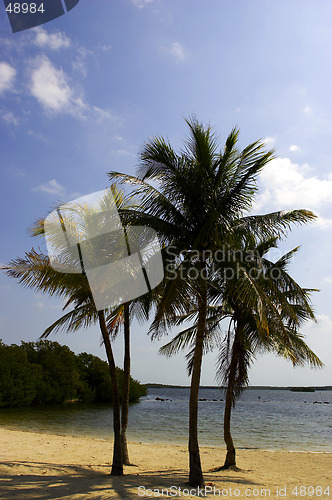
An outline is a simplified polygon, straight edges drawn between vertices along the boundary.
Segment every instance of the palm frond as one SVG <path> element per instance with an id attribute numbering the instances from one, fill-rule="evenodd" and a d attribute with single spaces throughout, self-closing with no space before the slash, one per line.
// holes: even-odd
<path id="1" fill-rule="evenodd" d="M 97 321 L 98 317 L 96 309 L 90 304 L 86 304 L 81 306 L 70 311 L 57 320 L 44 331 L 40 338 L 47 338 L 51 333 L 55 333 L 61 330 L 64 330 L 68 332 L 74 332 L 82 328 L 86 328 Z"/>

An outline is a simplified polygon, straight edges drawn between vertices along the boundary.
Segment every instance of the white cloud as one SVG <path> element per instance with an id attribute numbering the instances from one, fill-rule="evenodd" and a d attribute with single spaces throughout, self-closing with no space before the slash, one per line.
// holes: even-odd
<path id="1" fill-rule="evenodd" d="M 16 72 L 15 68 L 8 63 L 6 62 L 0 62 L 0 94 L 12 88 L 16 73 Z"/>
<path id="2" fill-rule="evenodd" d="M 15 116 L 12 112 L 6 112 L 1 115 L 1 116 L 4 121 L 9 125 L 13 125 L 17 126 L 19 123 L 18 119 Z"/>
<path id="3" fill-rule="evenodd" d="M 72 91 L 67 82 L 67 78 L 65 74 L 62 70 L 57 70 L 51 63 L 48 58 L 44 57 L 39 60 L 37 67 L 33 70 L 31 75 L 30 90 L 33 96 L 46 108 L 55 111 L 60 111 L 69 106 L 72 96 Z"/>
<path id="4" fill-rule="evenodd" d="M 121 156 L 129 156 L 135 158 L 136 156 L 136 155 L 126 149 L 122 148 L 124 149 L 119 149 L 111 151 L 111 154 L 115 154 Z"/>
<path id="5" fill-rule="evenodd" d="M 92 107 L 92 112 L 96 120 L 99 122 L 103 121 L 105 119 L 111 119 L 113 118 L 112 114 L 108 111 L 95 106 Z"/>
<path id="6" fill-rule="evenodd" d="M 328 283 L 332 283 L 332 276 L 327 276 L 329 277 L 325 277 L 323 280 L 323 281 Z"/>
<path id="7" fill-rule="evenodd" d="M 36 36 L 33 42 L 40 47 L 49 48 L 53 50 L 57 50 L 61 48 L 68 48 L 71 44 L 70 40 L 65 34 L 61 32 L 49 33 L 41 27 L 38 27 L 33 30 L 35 32 Z"/>
<path id="8" fill-rule="evenodd" d="M 315 326 L 319 327 L 320 330 L 323 330 L 330 335 L 332 335 L 332 320 L 328 315 L 320 314 L 316 314 L 317 324 L 312 325 Z"/>
<path id="9" fill-rule="evenodd" d="M 82 112 L 86 106 L 83 101 L 82 97 L 74 93 L 74 90 L 70 87 L 66 73 L 61 69 L 56 69 L 45 55 L 37 58 L 34 62 L 34 68 L 31 73 L 30 84 L 30 92 L 38 101 L 46 111 L 57 113 L 67 113 L 83 118 Z"/>
<path id="10" fill-rule="evenodd" d="M 132 0 L 132 2 L 135 6 L 139 8 L 142 8 L 147 4 L 151 3 L 155 0 Z"/>
<path id="11" fill-rule="evenodd" d="M 99 46 L 97 47 L 101 49 L 100 50 L 104 51 L 108 51 L 112 49 L 112 45 L 106 44 L 97 45 Z"/>
<path id="12" fill-rule="evenodd" d="M 46 112 L 57 114 L 69 114 L 83 120 L 87 119 L 94 120 L 99 123 L 109 119 L 116 120 L 109 110 L 87 104 L 80 92 L 75 86 L 70 85 L 68 76 L 61 68 L 57 69 L 45 55 L 37 58 L 33 61 L 33 68 L 30 75 L 29 88 L 31 93 L 43 107 Z"/>
<path id="13" fill-rule="evenodd" d="M 332 229 L 332 218 L 328 218 L 320 216 L 320 215 L 316 210 L 315 213 L 318 217 L 315 223 L 317 225 L 321 228 L 324 229 Z"/>
<path id="14" fill-rule="evenodd" d="M 292 145 L 289 147 L 289 151 L 296 153 L 301 153 L 302 151 L 300 147 L 301 146 L 296 145 Z"/>
<path id="15" fill-rule="evenodd" d="M 161 47 L 161 49 L 172 56 L 177 60 L 180 61 L 184 59 L 185 57 L 185 51 L 182 45 L 178 42 L 173 42 L 170 47 Z"/>
<path id="16" fill-rule="evenodd" d="M 51 305 L 50 303 L 46 303 L 42 300 L 40 300 L 36 302 L 35 306 L 40 309 L 50 309 L 54 310 L 62 309 L 63 307 L 63 305 L 61 303 L 57 305 Z"/>
<path id="17" fill-rule="evenodd" d="M 48 183 L 38 186 L 32 190 L 36 191 L 40 191 L 45 192 L 50 194 L 54 194 L 63 196 L 65 193 L 65 189 L 61 184 L 56 181 L 56 179 L 51 179 Z"/>
<path id="18" fill-rule="evenodd" d="M 86 77 L 87 73 L 87 67 L 86 60 L 88 56 L 93 56 L 93 51 L 89 50 L 84 47 L 78 47 L 76 51 L 76 55 L 74 59 L 72 61 L 72 67 L 74 71 L 80 74 L 85 77 Z"/>
<path id="19" fill-rule="evenodd" d="M 262 141 L 265 145 L 271 147 L 275 144 L 276 140 L 274 137 L 268 136 L 269 137 L 265 137 Z"/>
<path id="20" fill-rule="evenodd" d="M 64 202 L 75 199 L 83 195 L 77 192 L 68 193 L 65 187 L 60 184 L 56 179 L 52 179 L 45 184 L 40 185 L 32 189 L 32 191 L 40 191 L 48 194 L 55 195 L 59 198 L 61 198 L 61 201 Z"/>
<path id="21" fill-rule="evenodd" d="M 313 169 L 306 164 L 300 165 L 292 162 L 288 157 L 283 158 L 277 158 L 268 163 L 261 173 L 259 178 L 263 188 L 263 193 L 257 197 L 257 203 L 259 207 L 267 204 L 286 209 L 296 207 L 303 207 L 316 210 L 332 203 L 332 173 L 325 178 L 320 178 L 313 174 Z"/>
<path id="22" fill-rule="evenodd" d="M 306 106 L 303 108 L 303 112 L 308 115 L 311 115 L 313 112 L 312 108 L 310 106 Z"/>
<path id="23" fill-rule="evenodd" d="M 42 133 L 33 131 L 34 130 L 28 130 L 26 134 L 40 141 L 45 142 L 49 142 L 48 138 L 45 137 Z"/>
<path id="24" fill-rule="evenodd" d="M 283 210 L 302 208 L 313 210 L 317 217 L 315 224 L 323 229 L 328 229 L 332 228 L 332 218 L 327 218 L 320 214 L 320 210 L 331 208 L 332 200 L 332 173 L 323 178 L 314 175 L 314 171 L 309 165 L 292 163 L 290 159 L 286 157 L 284 158 L 277 158 L 268 163 L 259 176 L 261 186 L 260 193 L 256 198 L 253 208 L 254 212 L 260 211 Z"/>

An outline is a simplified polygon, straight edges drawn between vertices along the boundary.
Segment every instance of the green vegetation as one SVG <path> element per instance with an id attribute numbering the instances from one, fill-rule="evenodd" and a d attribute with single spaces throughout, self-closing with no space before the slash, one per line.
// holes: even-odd
<path id="1" fill-rule="evenodd" d="M 0 407 L 6 407 L 61 403 L 71 400 L 112 403 L 112 394 L 111 379 L 108 364 L 96 356 L 85 353 L 75 355 L 67 346 L 63 346 L 56 342 L 45 341 L 31 342 L 22 342 L 22 346 L 14 345 L 6 345 L 0 341 Z M 129 396 L 130 402 L 134 402 L 147 393 L 147 388 L 131 378 L 130 383 L 130 392 Z M 118 383 L 121 390 L 123 379 L 123 370 L 117 368 Z"/>

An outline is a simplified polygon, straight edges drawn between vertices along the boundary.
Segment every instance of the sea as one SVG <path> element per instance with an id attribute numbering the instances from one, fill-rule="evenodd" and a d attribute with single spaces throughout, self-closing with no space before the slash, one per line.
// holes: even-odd
<path id="1" fill-rule="evenodd" d="M 231 429 L 235 446 L 239 449 L 252 449 L 319 452 L 332 452 L 332 391 L 294 392 L 288 390 L 246 389 L 241 396 L 232 412 Z M 0 424 L 6 428 L 65 435 L 89 436 L 105 440 L 112 439 L 112 406 L 103 404 L 68 403 L 64 405 L 0 409 Z M 148 394 L 137 403 L 131 405 L 129 411 L 128 440 L 147 443 L 188 444 L 188 412 L 189 388 L 177 388 L 157 387 L 148 389 Z M 224 392 L 218 388 L 201 388 L 199 395 L 199 445 L 224 448 L 223 431 Z"/>

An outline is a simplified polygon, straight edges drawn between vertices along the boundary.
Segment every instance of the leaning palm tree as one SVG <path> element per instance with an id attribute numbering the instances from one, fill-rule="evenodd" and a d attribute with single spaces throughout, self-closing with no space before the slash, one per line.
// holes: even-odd
<path id="1" fill-rule="evenodd" d="M 40 218 L 30 230 L 34 236 L 47 234 L 48 242 L 55 251 L 56 258 L 47 256 L 32 249 L 23 259 L 19 258 L 12 261 L 4 269 L 9 276 L 17 279 L 24 286 L 66 299 L 64 309 L 73 305 L 72 310 L 65 314 L 46 329 L 42 335 L 44 338 L 61 329 L 68 331 L 76 331 L 82 327 L 86 327 L 98 322 L 100 327 L 110 370 L 113 401 L 113 417 L 114 441 L 112 475 L 123 475 L 122 437 L 120 411 L 120 401 L 115 363 L 110 338 L 112 331 L 109 318 L 113 311 L 109 308 L 103 309 L 97 308 L 84 267 L 86 262 L 90 263 L 108 253 L 108 240 L 94 244 L 95 239 L 90 237 L 89 230 L 94 235 L 98 233 L 97 228 L 99 224 L 105 222 L 100 215 L 100 211 L 106 213 L 110 209 L 114 210 L 114 204 L 118 207 L 125 208 L 126 202 L 123 194 L 113 185 L 101 200 L 97 210 L 90 209 L 85 205 L 70 204 L 66 206 L 65 215 L 59 210 L 51 214 L 50 222 L 46 218 L 47 230 L 45 232 L 45 220 Z M 123 420 L 128 420 L 128 407 L 130 378 L 129 349 L 129 330 L 127 326 L 129 304 L 124 304 L 123 308 L 125 312 L 126 321 L 125 336 L 125 368 L 123 388 L 123 395 L 124 405 L 122 409 Z M 63 246 L 63 233 L 67 242 L 78 241 L 84 237 L 85 241 L 81 244 Z M 106 228 L 102 225 L 102 238 L 107 238 Z M 82 247 L 84 243 L 85 261 L 82 257 Z M 58 230 L 65 227 L 65 232 Z"/>
<path id="2" fill-rule="evenodd" d="M 135 315 L 140 321 L 147 320 L 151 305 L 150 294 L 146 294 L 133 301 L 127 302 L 107 312 L 106 317 L 108 336 L 114 339 L 117 335 L 121 326 L 123 326 L 124 342 L 124 361 L 123 378 L 121 400 L 120 436 L 122 455 L 122 463 L 125 465 L 131 465 L 129 456 L 126 433 L 127 433 L 129 408 L 130 376 L 130 324 Z M 97 211 L 106 212 L 115 205 L 117 209 L 124 211 L 129 207 L 134 208 L 133 201 L 113 184 L 101 200 Z M 79 220 L 83 218 L 85 221 L 84 228 L 91 226 L 91 218 L 93 225 L 93 231 L 96 232 L 96 225 L 98 225 L 98 218 L 93 218 L 94 214 L 90 212 L 86 206 L 75 206 L 70 207 L 69 214 L 66 221 L 66 225 L 73 231 L 80 230 Z M 95 255 L 100 256 L 100 249 L 104 253 L 113 246 L 113 252 L 117 247 L 117 242 L 107 239 L 100 248 L 100 243 L 96 246 L 88 243 L 90 248 L 84 252 L 89 254 L 89 260 L 94 259 Z M 39 219 L 31 229 L 32 236 L 45 236 L 44 219 Z M 59 329 L 59 324 L 56 322 L 48 328 L 44 335 L 47 336 Z M 61 246 L 61 237 L 58 242 L 58 231 L 54 229 L 52 242 L 56 246 Z M 70 253 L 70 259 L 69 266 L 75 268 L 74 257 Z M 80 264 L 82 268 L 82 274 L 86 277 L 83 260 Z M 125 227 L 126 244 L 128 247 L 128 237 Z M 67 327 L 67 324 L 61 325 L 62 328 Z M 135 243 L 132 237 L 130 243 Z M 118 422 L 117 425 L 117 436 L 118 434 Z M 88 241 L 88 235 L 85 235 Z"/>
<path id="3" fill-rule="evenodd" d="M 17 279 L 19 283 L 26 287 L 64 299 L 65 303 L 64 309 L 73 306 L 71 310 L 58 319 L 43 332 L 40 338 L 46 338 L 52 333 L 63 329 L 69 332 L 74 332 L 83 327 L 86 328 L 98 322 L 100 328 L 105 348 L 111 376 L 113 407 L 113 423 L 114 437 L 113 458 L 111 475 L 123 475 L 123 465 L 121 443 L 120 412 L 120 404 L 116 368 L 112 347 L 106 321 L 107 310 L 97 310 L 95 306 L 86 274 L 68 273 L 57 272 L 51 265 L 49 257 L 32 249 L 30 252 L 26 252 L 25 257 L 12 260 L 8 265 L 3 268 L 8 276 Z"/>
<path id="4" fill-rule="evenodd" d="M 237 240 L 245 234 L 268 237 L 279 235 L 285 232 L 292 223 L 304 223 L 313 218 L 313 214 L 306 210 L 296 210 L 256 216 L 245 216 L 245 212 L 250 209 L 256 188 L 256 179 L 261 170 L 273 157 L 273 151 L 264 151 L 264 144 L 258 140 L 241 151 L 236 148 L 239 131 L 234 128 L 226 140 L 224 151 L 219 151 L 217 141 L 210 126 L 205 127 L 194 118 L 187 120 L 189 136 L 184 149 L 178 155 L 167 140 L 160 137 L 155 138 L 146 143 L 141 154 L 141 163 L 136 177 L 110 171 L 111 180 L 132 184 L 134 194 L 142 200 L 139 209 L 126 211 L 123 216 L 131 224 L 148 226 L 155 229 L 164 245 L 170 250 L 166 266 L 170 265 L 171 273 L 166 272 L 166 278 L 163 290 L 150 331 L 155 336 L 166 333 L 176 320 L 177 316 L 188 313 L 190 307 L 187 298 L 192 297 L 198 312 L 197 329 L 195 335 L 192 361 L 189 406 L 189 452 L 190 460 L 189 485 L 194 486 L 204 486 L 198 440 L 198 396 L 208 310 L 211 294 L 209 283 L 205 278 L 209 267 L 216 258 L 216 253 L 228 246 L 234 246 Z M 188 271 L 195 269 L 195 279 L 188 279 Z"/>

